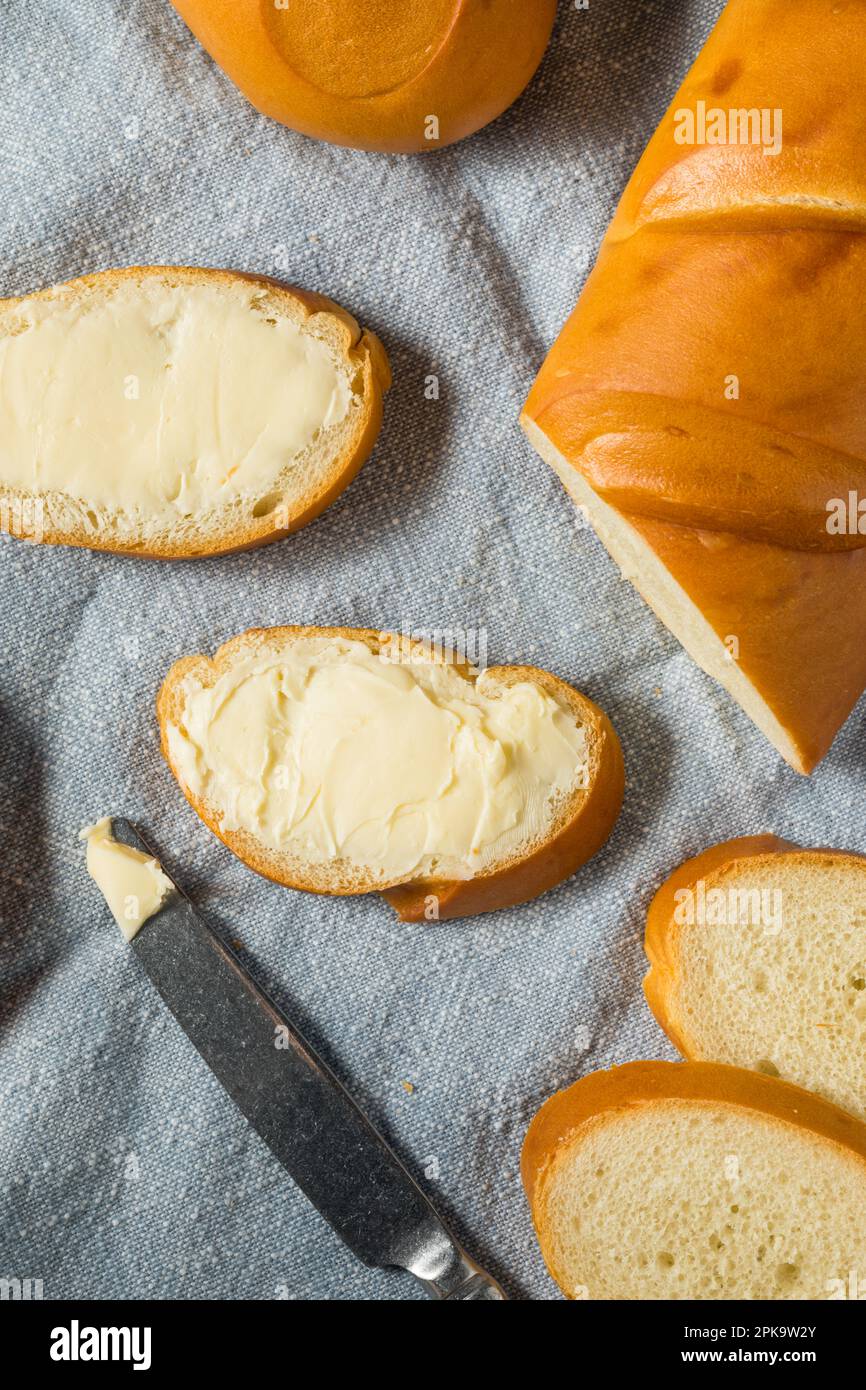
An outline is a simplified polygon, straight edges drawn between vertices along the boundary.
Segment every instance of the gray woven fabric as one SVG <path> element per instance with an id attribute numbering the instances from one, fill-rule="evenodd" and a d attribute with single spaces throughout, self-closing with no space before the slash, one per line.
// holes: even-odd
<path id="1" fill-rule="evenodd" d="M 517 1174 L 522 1133 L 542 1098 L 586 1071 L 636 1057 L 673 1055 L 641 1000 L 643 910 L 655 885 L 680 859 L 723 837 L 771 828 L 798 840 L 866 849 L 859 797 L 861 710 L 811 783 L 795 776 L 654 619 L 575 516 L 559 483 L 524 443 L 515 418 L 543 354 L 569 311 L 629 171 L 721 7 L 720 0 L 593 0 L 588 12 L 563 1 L 554 43 L 532 88 L 495 126 L 452 150 L 419 158 L 371 156 L 314 143 L 258 116 L 203 53 L 165 0 L 3 0 L 0 291 L 14 295 L 105 266 L 153 262 L 230 266 L 278 275 L 334 296 L 383 337 L 396 376 L 377 452 L 339 503 L 296 538 L 248 556 L 166 565 L 3 541 L 0 784 L 3 991 L 0 1018 L 0 1275 L 42 1278 L 46 1297 L 377 1299 L 422 1297 L 410 1277 L 363 1270 L 334 1238 L 244 1123 L 156 998 L 84 872 L 78 828 L 109 810 L 141 820 L 211 920 L 244 945 L 247 959 L 386 1131 L 470 1248 L 520 1297 L 557 1298 L 537 1251 Z M 474 921 L 406 928 L 377 897 L 329 901 L 259 881 L 211 836 L 183 800 L 159 753 L 153 699 L 169 663 L 251 626 L 285 622 L 484 629 L 490 661 L 532 661 L 575 683 L 608 710 L 623 740 L 629 775 L 625 809 L 609 846 L 577 877 L 531 905 Z M 439 375 L 440 400 L 425 399 L 425 377 Z"/>

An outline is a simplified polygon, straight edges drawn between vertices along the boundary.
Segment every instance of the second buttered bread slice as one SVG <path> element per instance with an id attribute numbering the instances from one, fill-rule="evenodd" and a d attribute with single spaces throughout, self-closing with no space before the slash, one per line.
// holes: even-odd
<path id="1" fill-rule="evenodd" d="M 210 828 L 250 867 L 285 886 L 334 895 L 382 891 L 404 921 L 460 917 L 526 901 L 562 881 L 601 847 L 616 821 L 623 795 L 624 775 L 620 743 L 606 715 L 587 698 L 551 674 L 529 666 L 493 667 L 478 674 L 451 652 L 404 637 L 357 628 L 284 627 L 249 631 L 227 642 L 212 659 L 198 654 L 173 665 L 158 698 L 158 713 L 165 756 L 187 798 Z"/>

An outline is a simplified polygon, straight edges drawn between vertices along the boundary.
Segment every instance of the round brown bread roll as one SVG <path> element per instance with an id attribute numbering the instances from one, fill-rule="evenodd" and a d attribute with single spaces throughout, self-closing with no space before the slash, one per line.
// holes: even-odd
<path id="1" fill-rule="evenodd" d="M 548 43 L 556 11 L 556 0 L 405 0 L 387 5 L 380 0 L 174 0 L 175 7 L 204 47 L 258 110 L 301 132 L 337 144 L 369 150 L 409 153 L 446 146 L 475 132 L 500 115 L 519 96 L 537 69 Z"/>

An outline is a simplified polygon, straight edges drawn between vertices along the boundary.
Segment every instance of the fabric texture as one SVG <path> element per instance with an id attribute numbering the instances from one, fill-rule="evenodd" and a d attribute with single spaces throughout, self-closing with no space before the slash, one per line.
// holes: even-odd
<path id="1" fill-rule="evenodd" d="M 5 95 L 0 114 L 0 289 L 10 296 L 106 267 L 151 262 L 226 266 L 278 276 L 332 296 L 383 337 L 395 372 L 379 446 L 353 485 L 323 517 L 290 540 L 240 557 L 180 563 L 148 562 L 2 539 L 0 962 L 0 1276 L 42 1278 L 45 1298 L 410 1299 L 425 1296 L 410 1276 L 362 1268 L 318 1217 L 237 1112 L 161 1004 L 86 875 L 78 829 L 105 813 L 126 814 L 150 832 L 166 863 L 384 1130 L 468 1248 L 519 1298 L 557 1299 L 537 1248 L 517 1172 L 523 1132 L 543 1098 L 590 1070 L 635 1058 L 674 1056 L 642 1000 L 642 921 L 653 889 L 680 860 L 723 838 L 769 829 L 797 841 L 866 850 L 858 792 L 863 763 L 861 708 L 810 782 L 790 771 L 726 695 L 692 665 L 579 521 L 559 482 L 523 440 L 516 417 L 544 353 L 572 307 L 627 176 L 721 8 L 720 0 L 593 0 L 588 10 L 563 1 L 549 54 L 528 92 L 492 127 L 452 149 L 417 157 L 369 155 L 313 142 L 258 115 L 200 48 L 166 0 L 5 0 L 0 38 Z M 530 905 L 471 921 L 403 927 L 378 897 L 332 899 L 291 892 L 255 877 L 211 835 L 184 800 L 159 753 L 153 698 L 170 663 L 252 626 L 288 623 L 467 629 L 485 636 L 489 662 L 533 662 L 572 682 L 607 710 L 623 741 L 629 783 L 623 812 L 609 845 L 573 879 Z"/>

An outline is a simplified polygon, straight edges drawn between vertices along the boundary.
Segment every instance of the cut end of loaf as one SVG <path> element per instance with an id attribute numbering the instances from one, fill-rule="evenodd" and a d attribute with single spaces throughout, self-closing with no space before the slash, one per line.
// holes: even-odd
<path id="1" fill-rule="evenodd" d="M 719 612 L 708 617 L 649 540 L 650 526 L 629 518 L 599 497 L 574 465 L 556 447 L 534 419 L 524 413 L 520 421 L 533 447 L 558 475 L 572 499 L 591 524 L 625 578 L 629 580 L 698 666 L 734 698 L 751 720 L 794 770 L 807 776 L 826 752 L 851 707 L 848 701 L 832 722 L 813 704 L 792 701 L 792 691 L 803 685 L 808 629 L 801 635 L 802 656 L 790 651 L 787 672 L 781 664 L 765 677 L 747 674 L 746 665 L 737 658 L 749 629 L 765 629 L 772 623 L 772 612 L 761 613 L 757 596 L 753 613 L 729 608 L 727 625 L 723 620 L 725 603 L 720 591 Z M 701 587 L 704 592 L 712 586 L 713 564 L 722 565 L 709 548 L 701 563 Z M 666 529 L 671 549 L 698 534 L 688 528 L 671 526 Z M 803 622 L 808 625 L 810 618 L 804 607 Z M 729 544 L 748 544 L 731 538 Z M 796 716 L 790 706 L 799 703 Z"/>

